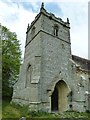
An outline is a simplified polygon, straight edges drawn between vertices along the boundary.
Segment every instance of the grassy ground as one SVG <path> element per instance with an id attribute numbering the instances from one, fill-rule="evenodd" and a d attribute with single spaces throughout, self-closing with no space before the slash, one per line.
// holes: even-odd
<path id="1" fill-rule="evenodd" d="M 9 101 L 3 100 L 2 105 L 2 118 L 21 118 L 23 116 L 27 118 L 31 118 L 35 117 L 40 118 L 87 118 L 85 119 L 90 120 L 90 113 L 86 113 L 72 112 L 57 113 L 51 113 L 53 114 L 43 112 L 39 112 L 31 111 L 33 112 L 28 111 L 28 106 L 24 106 L 22 107 L 18 105 L 12 104 L 9 103 Z"/>
<path id="2" fill-rule="evenodd" d="M 26 116 L 28 115 L 28 109 L 27 111 L 28 107 L 26 106 L 24 106 L 22 107 L 13 103 L 11 104 L 10 105 L 10 101 L 6 100 L 3 100 L 2 105 L 2 118 L 19 118 L 23 116 L 21 115 Z"/>

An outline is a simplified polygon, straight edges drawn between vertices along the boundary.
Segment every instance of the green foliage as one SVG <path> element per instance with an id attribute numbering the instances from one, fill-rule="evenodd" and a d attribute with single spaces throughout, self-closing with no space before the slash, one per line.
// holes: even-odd
<path id="1" fill-rule="evenodd" d="M 51 117 L 55 117 L 51 114 L 43 111 L 31 111 L 29 113 L 31 118 L 32 117 L 46 117 L 50 118 Z"/>
<path id="2" fill-rule="evenodd" d="M 4 26 L 1 26 L 0 24 L 0 28 L 2 28 L 1 30 L 0 37 L 1 35 L 2 45 L 2 95 L 4 96 L 8 96 L 8 97 L 12 95 L 12 87 L 13 85 L 16 81 L 18 77 L 20 64 L 21 64 L 21 53 L 19 41 L 17 38 L 17 37 L 16 33 L 8 31 L 10 30 L 8 29 Z"/>
<path id="3" fill-rule="evenodd" d="M 59 119 L 60 120 L 60 118 L 65 118 L 69 118 L 67 119 L 71 118 L 71 120 L 75 118 L 78 120 L 80 119 L 78 118 L 85 118 L 86 120 L 90 120 L 90 113 L 80 112 L 82 113 L 78 112 L 71 112 L 67 111 L 69 112 L 57 113 L 49 113 L 41 111 L 36 111 L 38 112 L 34 111 L 29 111 L 28 106 L 22 106 L 15 104 L 14 103 L 10 104 L 10 101 L 8 101 L 4 100 L 2 104 L 2 117 L 5 118 L 21 118 L 22 116 L 28 118 L 32 118 L 30 119 L 35 118 L 37 118 L 34 120 L 37 120 L 39 118 L 52 118 L 50 120 L 54 119 L 53 120 L 56 118 L 59 118 Z"/>

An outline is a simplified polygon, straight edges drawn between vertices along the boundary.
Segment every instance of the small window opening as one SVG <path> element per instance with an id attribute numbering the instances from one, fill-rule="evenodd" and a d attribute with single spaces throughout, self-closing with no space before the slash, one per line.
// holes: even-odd
<path id="1" fill-rule="evenodd" d="M 65 49 L 64 43 L 63 45 L 62 43 L 62 48 Z"/>
<path id="2" fill-rule="evenodd" d="M 55 25 L 54 28 L 54 35 L 57 36 L 58 36 L 58 25 Z"/>
<path id="3" fill-rule="evenodd" d="M 35 34 L 35 26 L 34 26 L 31 31 L 31 38 L 33 38 Z"/>

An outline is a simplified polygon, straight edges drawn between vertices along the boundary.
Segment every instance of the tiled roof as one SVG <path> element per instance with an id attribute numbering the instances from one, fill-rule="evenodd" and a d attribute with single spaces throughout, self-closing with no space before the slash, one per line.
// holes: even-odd
<path id="1" fill-rule="evenodd" d="M 89 70 L 90 70 L 90 60 L 83 58 L 73 55 L 72 54 L 72 59 L 79 65 L 80 65 L 82 69 Z"/>

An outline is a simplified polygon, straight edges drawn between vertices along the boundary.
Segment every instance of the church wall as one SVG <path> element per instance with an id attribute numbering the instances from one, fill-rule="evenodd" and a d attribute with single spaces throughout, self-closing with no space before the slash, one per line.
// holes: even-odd
<path id="1" fill-rule="evenodd" d="M 73 104 L 74 108 L 75 111 L 79 111 L 82 112 L 87 110 L 88 108 L 88 97 L 87 93 L 88 89 L 88 72 L 82 71 L 77 71 L 77 74 L 75 82 L 74 98 L 73 102 L 74 100 Z"/>
<path id="2" fill-rule="evenodd" d="M 43 79 L 43 83 L 42 88 L 44 88 L 42 92 L 45 92 L 41 94 L 43 95 L 43 94 L 47 94 L 47 93 L 46 89 L 47 90 L 50 83 L 53 79 L 54 78 L 59 74 L 61 74 L 62 78 L 63 79 L 67 81 L 67 82 L 71 80 L 70 75 L 69 77 L 69 72 L 72 73 L 69 71 L 68 70 L 69 66 L 68 68 L 70 53 L 70 45 L 69 47 L 68 43 L 64 42 L 57 38 L 42 32 L 42 66 L 43 64 L 42 70 L 42 74 L 40 75 L 44 78 L 40 78 Z M 47 101 L 48 96 L 46 99 L 46 97 L 44 97 L 48 95 L 44 95 L 42 100 Z M 61 48 L 63 47 L 62 44 L 63 44 L 65 48 Z"/>
<path id="3" fill-rule="evenodd" d="M 41 27 L 41 23 L 42 17 L 39 17 L 39 21 L 36 17 L 35 19 L 37 19 L 36 22 L 32 22 L 30 26 L 28 28 L 27 26 L 26 39 L 26 45 L 28 45 L 31 40 L 32 42 L 34 35 L 39 34 L 37 33 L 40 31 Z M 35 28 L 34 30 L 33 32 L 33 28 Z M 34 34 L 33 33 L 34 31 Z M 25 48 L 26 48 L 26 47 L 25 46 Z M 26 49 L 25 50 L 26 52 Z"/>
<path id="4" fill-rule="evenodd" d="M 40 70 L 41 62 L 40 64 L 41 60 L 40 61 L 41 57 L 41 52 L 40 48 L 41 49 L 40 45 L 41 45 L 40 35 L 39 34 L 41 33 L 38 33 L 38 29 L 36 29 L 37 37 L 36 37 L 26 46 L 25 51 L 24 61 L 21 69 L 20 72 L 19 79 L 21 80 L 18 80 L 17 85 L 14 86 L 18 86 L 18 88 L 14 87 L 15 89 L 15 91 L 13 95 L 14 96 L 13 101 L 19 101 L 23 100 L 23 104 L 24 102 L 27 103 L 24 100 L 31 102 L 38 102 L 39 100 L 39 92 L 38 94 L 39 85 L 38 85 L 40 77 Z M 25 86 L 26 84 L 27 69 L 29 64 L 31 65 L 32 69 L 31 81 L 29 82 L 28 87 Z M 28 41 L 31 39 L 27 38 L 29 39 Z M 39 24 L 38 22 L 37 24 Z"/>
<path id="5" fill-rule="evenodd" d="M 43 13 L 46 11 L 42 11 L 44 12 L 39 14 L 38 15 L 28 28 L 27 31 L 26 42 L 24 60 L 20 70 L 19 80 L 17 82 L 14 86 L 13 98 L 12 101 L 21 104 L 29 104 L 30 110 L 41 110 L 50 111 L 51 107 L 51 98 L 50 98 L 52 90 L 48 92 L 50 85 L 53 81 L 54 79 L 54 87 L 56 83 L 56 81 L 62 80 L 65 82 L 69 92 L 72 91 L 72 95 L 68 97 L 67 95 L 68 102 L 67 105 L 72 105 L 72 110 L 79 111 L 81 112 L 86 110 L 88 105 L 88 99 L 86 95 L 85 96 L 85 91 L 88 91 L 88 73 L 83 71 L 77 71 L 77 67 L 76 63 L 72 60 L 71 49 L 70 36 L 70 32 L 69 23 L 67 22 L 63 22 L 62 19 L 58 18 L 58 20 L 53 14 Z M 59 75 L 58 79 L 55 78 Z"/>
<path id="6" fill-rule="evenodd" d="M 58 37 L 62 39 L 63 40 L 68 41 L 66 42 L 70 42 L 70 37 L 69 28 L 65 26 L 66 25 L 61 23 L 63 22 L 59 22 L 63 20 L 60 20 L 58 23 L 58 19 L 56 22 L 55 16 L 53 19 L 53 15 L 51 20 L 49 17 L 48 17 L 44 15 L 42 15 L 42 29 L 47 32 L 53 35 L 54 35 L 54 27 L 57 26 L 58 28 Z"/>

